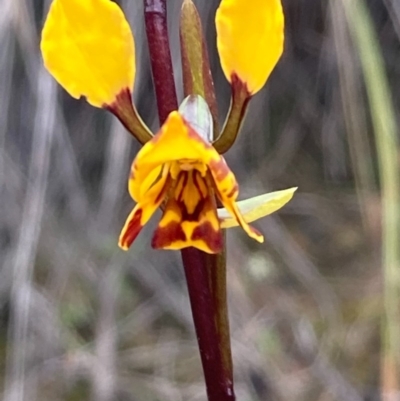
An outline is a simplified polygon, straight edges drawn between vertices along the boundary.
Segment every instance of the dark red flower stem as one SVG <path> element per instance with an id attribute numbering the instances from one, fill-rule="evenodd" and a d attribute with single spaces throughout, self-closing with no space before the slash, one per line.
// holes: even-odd
<path id="1" fill-rule="evenodd" d="M 148 40 L 151 65 L 156 95 L 160 125 L 164 122 L 170 112 L 178 108 L 171 55 L 168 36 L 167 19 L 166 0 L 144 0 L 145 27 Z"/>
<path id="2" fill-rule="evenodd" d="M 235 401 L 233 387 L 229 331 L 226 301 L 226 282 L 225 259 L 224 254 L 218 255 L 210 255 L 194 248 L 186 248 L 181 251 L 192 311 L 207 389 L 208 401 Z M 157 101 L 160 124 L 164 122 L 170 112 L 178 108 L 167 29 L 166 0 L 144 0 L 145 21 L 153 76 Z"/>
<path id="3" fill-rule="evenodd" d="M 207 270 L 207 264 L 211 264 L 211 268 L 217 268 L 216 261 L 217 255 L 209 255 L 194 248 L 187 248 L 182 251 L 182 257 L 189 293 L 192 311 L 199 347 L 204 373 L 207 391 L 208 401 L 235 401 L 235 396 L 233 387 L 229 334 L 227 339 L 218 333 L 216 323 L 218 316 L 216 309 L 215 296 L 212 292 L 212 287 L 210 284 L 210 277 Z M 228 352 L 228 362 L 226 359 L 226 349 Z"/>

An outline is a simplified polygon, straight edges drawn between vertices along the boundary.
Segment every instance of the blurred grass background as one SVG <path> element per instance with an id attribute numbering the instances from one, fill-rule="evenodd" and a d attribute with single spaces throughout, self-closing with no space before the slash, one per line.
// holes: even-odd
<path id="1" fill-rule="evenodd" d="M 244 128 L 234 148 L 226 156 L 238 179 L 243 198 L 267 191 L 299 186 L 295 199 L 279 213 L 256 223 L 267 239 L 263 246 L 253 243 L 238 229 L 229 230 L 228 287 L 237 401 L 354 401 L 399 400 L 399 363 L 398 156 L 398 138 L 400 70 L 400 3 L 396 0 L 297 0 L 283 0 L 286 17 L 286 51 L 264 90 L 253 98 Z M 69 97 L 44 70 L 38 48 L 40 33 L 49 1 L 1 0 L 0 35 L 0 388 L 6 401 L 62 400 L 131 401 L 205 400 L 205 390 L 179 253 L 151 250 L 149 240 L 156 221 L 147 226 L 128 254 L 117 249 L 117 236 L 132 205 L 126 190 L 130 163 L 139 147 L 112 115 Z M 156 131 L 158 125 L 143 24 L 141 0 L 121 1 L 136 38 L 138 72 L 135 87 L 135 103 L 145 121 Z M 214 16 L 219 0 L 196 1 L 206 32 L 222 121 L 229 105 L 229 87 L 221 71 L 215 47 Z M 177 23 L 181 0 L 169 0 L 170 35 L 178 93 L 182 94 Z"/>

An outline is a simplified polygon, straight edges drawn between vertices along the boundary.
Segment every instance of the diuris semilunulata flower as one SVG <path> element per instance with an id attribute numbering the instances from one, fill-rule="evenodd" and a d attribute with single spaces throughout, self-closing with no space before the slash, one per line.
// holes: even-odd
<path id="1" fill-rule="evenodd" d="M 238 195 L 238 186 L 235 178 L 222 156 L 194 130 L 177 111 L 171 113 L 159 132 L 141 149 L 133 162 L 129 182 L 129 190 L 132 197 L 137 203 L 127 220 L 120 236 L 119 245 L 126 250 L 159 206 L 165 201 L 163 215 L 155 232 L 152 242 L 152 247 L 167 249 L 179 249 L 192 246 L 209 253 L 216 253 L 222 250 L 222 237 L 216 202 L 216 197 L 250 236 L 258 241 L 263 243 L 263 236 L 245 222 L 235 202 Z"/>
<path id="2" fill-rule="evenodd" d="M 135 76 L 135 42 L 129 25 L 120 7 L 111 0 L 53 0 L 42 33 L 41 48 L 45 66 L 62 86 L 75 98 L 84 96 L 91 105 L 105 108 L 116 114 L 132 134 L 144 145 L 134 160 L 129 181 L 129 192 L 137 203 L 127 220 L 120 236 L 119 244 L 124 250 L 128 248 L 158 207 L 163 208 L 163 215 L 155 232 L 152 243 L 155 248 L 176 249 L 192 246 L 209 253 L 218 253 L 222 248 L 221 228 L 241 225 L 250 237 L 262 242 L 264 237 L 247 223 L 277 210 L 290 200 L 295 188 L 263 195 L 237 203 L 238 186 L 234 176 L 222 157 L 213 146 L 202 138 L 177 110 L 172 112 L 157 134 L 153 136 L 140 118 L 131 99 Z M 244 89 L 249 97 L 262 88 L 283 51 L 284 31 L 284 19 L 280 0 L 222 0 L 216 14 L 217 47 L 224 73 L 234 90 L 236 85 Z M 217 200 L 221 202 L 225 209 L 217 209 Z"/>

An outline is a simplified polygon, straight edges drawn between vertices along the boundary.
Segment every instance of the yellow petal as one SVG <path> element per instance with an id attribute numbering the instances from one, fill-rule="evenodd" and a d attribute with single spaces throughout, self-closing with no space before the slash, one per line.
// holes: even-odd
<path id="1" fill-rule="evenodd" d="M 245 221 L 249 223 L 273 213 L 281 208 L 292 199 L 293 195 L 297 188 L 297 187 L 288 189 L 265 194 L 242 201 L 237 202 L 236 204 Z M 239 225 L 238 221 L 234 218 L 231 215 L 225 208 L 221 209 L 218 209 L 218 213 L 221 223 L 221 228 L 227 228 L 234 227 Z"/>
<path id="2" fill-rule="evenodd" d="M 172 111 L 158 133 L 152 139 L 146 143 L 138 153 L 133 163 L 131 173 L 131 180 L 129 186 L 131 195 L 135 200 L 140 194 L 140 188 L 150 174 L 162 164 L 185 160 L 197 162 L 205 166 L 209 164 L 211 160 L 219 160 L 221 157 L 212 145 L 203 140 L 187 122 L 183 118 L 177 111 Z"/>
<path id="3" fill-rule="evenodd" d="M 135 75 L 134 42 L 131 31 L 122 11 L 117 4 L 109 0 L 53 0 L 42 33 L 41 48 L 45 66 L 60 84 L 75 98 L 85 96 L 90 104 L 97 107 L 111 104 L 119 93 L 125 89 L 132 90 Z"/>
<path id="4" fill-rule="evenodd" d="M 172 111 L 158 133 L 141 149 L 137 156 L 137 163 L 152 164 L 159 164 L 186 159 L 189 160 L 196 160 L 201 161 L 206 164 L 217 152 L 213 149 L 212 145 L 203 140 L 196 132 L 184 119 L 177 111 Z"/>
<path id="5" fill-rule="evenodd" d="M 262 88 L 280 57 L 283 51 L 284 33 L 284 17 L 282 9 L 281 0 L 222 0 L 216 14 L 217 46 L 220 57 L 222 68 L 227 79 L 231 82 L 233 76 L 237 75 L 240 80 L 246 84 L 250 93 L 255 93 Z"/>
<path id="6" fill-rule="evenodd" d="M 148 221 L 163 201 L 168 190 L 170 181 L 167 172 L 163 173 L 157 182 L 143 194 L 140 200 L 129 215 L 120 234 L 118 245 L 124 250 L 128 250 L 132 243 L 140 232 L 143 227 Z"/>
<path id="7" fill-rule="evenodd" d="M 164 165 L 164 168 L 160 165 L 149 171 L 146 171 L 146 175 L 141 172 L 135 174 L 134 168 L 135 162 L 133 162 L 131 168 L 131 172 L 130 177 L 128 183 L 128 189 L 131 196 L 136 202 L 140 202 L 143 197 L 146 193 L 153 185 L 157 181 L 162 171 L 164 176 L 168 171 L 168 166 Z M 139 183 L 138 178 L 137 180 L 138 175 L 143 178 Z"/>
<path id="8" fill-rule="evenodd" d="M 138 203 L 128 216 L 119 236 L 118 246 L 125 251 L 129 249 L 129 248 L 140 232 L 144 225 L 141 222 L 143 210 Z"/>

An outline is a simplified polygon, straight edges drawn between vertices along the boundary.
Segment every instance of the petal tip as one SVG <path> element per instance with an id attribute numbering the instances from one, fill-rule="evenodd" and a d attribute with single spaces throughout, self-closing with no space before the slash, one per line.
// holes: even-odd
<path id="1" fill-rule="evenodd" d="M 136 207 L 129 215 L 120 234 L 118 244 L 120 248 L 124 250 L 128 250 L 131 245 L 138 235 L 143 227 L 141 222 L 143 211 L 141 208 Z"/>
<path id="2" fill-rule="evenodd" d="M 122 242 L 120 241 L 122 240 L 119 240 L 118 245 L 120 249 L 124 251 L 128 251 L 129 250 L 129 246 L 126 244 Z"/>

